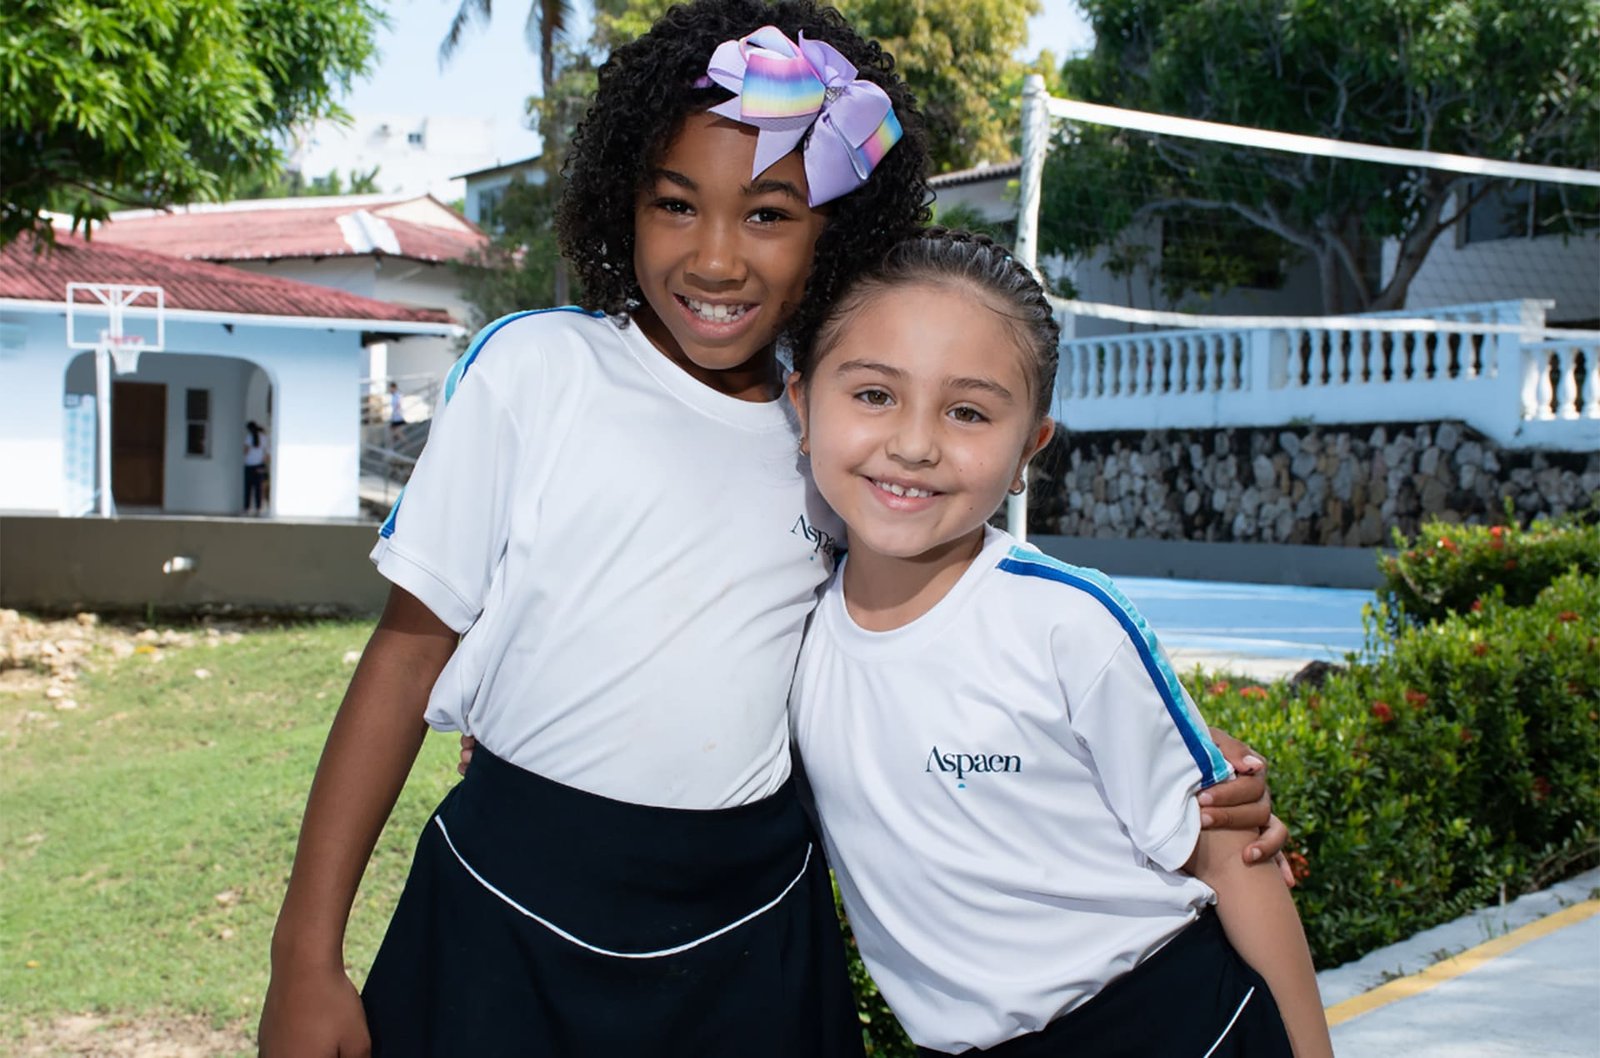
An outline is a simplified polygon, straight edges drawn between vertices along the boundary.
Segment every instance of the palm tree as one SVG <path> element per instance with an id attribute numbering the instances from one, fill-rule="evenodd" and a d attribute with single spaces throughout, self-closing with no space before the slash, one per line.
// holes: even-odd
<path id="1" fill-rule="evenodd" d="M 574 13 L 570 0 L 530 0 L 525 26 L 525 35 L 530 47 L 538 49 L 542 89 L 548 91 L 556 78 L 554 46 L 566 38 Z M 492 14 L 492 0 L 461 0 L 447 33 L 440 45 L 438 55 L 442 66 L 450 61 L 467 26 L 475 20 L 488 21 Z"/>
<path id="2" fill-rule="evenodd" d="M 525 36 L 530 47 L 538 50 L 542 98 L 549 98 L 557 75 L 555 49 L 557 44 L 565 41 L 575 13 L 571 0 L 530 0 L 525 26 Z M 439 48 L 439 61 L 442 66 L 451 59 L 467 26 L 475 20 L 490 21 L 493 0 L 461 0 L 457 11 Z M 552 134 L 555 130 L 543 130 L 542 162 L 549 186 L 553 191 L 559 179 L 561 147 Z M 560 305 L 569 302 L 568 275 L 564 262 L 558 260 L 555 275 L 555 303 Z"/>

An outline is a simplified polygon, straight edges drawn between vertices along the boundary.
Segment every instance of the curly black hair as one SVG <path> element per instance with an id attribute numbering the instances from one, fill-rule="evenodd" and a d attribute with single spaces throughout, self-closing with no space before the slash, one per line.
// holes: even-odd
<path id="1" fill-rule="evenodd" d="M 861 38 L 837 10 L 805 0 L 697 0 L 669 9 L 644 36 L 615 50 L 600 70 L 596 94 L 574 137 L 564 168 L 565 185 L 555 221 L 561 250 L 582 282 L 581 306 L 613 315 L 627 313 L 643 299 L 633 268 L 635 199 L 650 170 L 686 116 L 729 99 L 732 94 L 719 87 L 695 88 L 717 46 L 771 24 L 795 40 L 799 32 L 832 45 L 859 69 L 858 76 L 879 85 L 888 94 L 903 129 L 903 138 L 886 154 L 864 186 L 830 203 L 830 218 L 819 240 L 802 302 L 784 328 L 784 337 L 796 349 L 806 345 L 830 302 L 858 271 L 879 259 L 884 249 L 930 220 L 927 141 L 912 93 L 894 70 L 894 60 L 875 42 Z"/>
<path id="2" fill-rule="evenodd" d="M 919 283 L 960 283 L 984 298 L 996 312 L 1008 321 L 1018 344 L 1032 359 L 1035 411 L 1041 418 L 1049 412 L 1059 360 L 1060 328 L 1042 285 L 1033 272 L 1014 257 L 1011 251 L 984 234 L 933 226 L 917 232 L 888 248 L 877 262 L 854 275 L 823 314 L 808 345 L 796 347 L 793 366 L 804 377 L 837 342 L 847 325 L 880 293 L 898 286 Z"/>

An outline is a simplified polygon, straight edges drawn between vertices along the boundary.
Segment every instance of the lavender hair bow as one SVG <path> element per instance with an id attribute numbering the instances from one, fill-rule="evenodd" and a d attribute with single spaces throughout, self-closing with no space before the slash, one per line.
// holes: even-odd
<path id="1" fill-rule="evenodd" d="M 710 109 L 713 114 L 754 126 L 759 130 L 752 179 L 795 148 L 815 124 L 816 128 L 803 153 L 811 206 L 815 207 L 848 193 L 863 184 L 883 156 L 903 135 L 888 95 L 873 82 L 857 78 L 857 68 L 827 42 L 808 41 L 801 31 L 797 45 L 770 24 L 743 38 L 719 44 L 708 65 L 708 79 L 735 94 L 735 98 Z"/>

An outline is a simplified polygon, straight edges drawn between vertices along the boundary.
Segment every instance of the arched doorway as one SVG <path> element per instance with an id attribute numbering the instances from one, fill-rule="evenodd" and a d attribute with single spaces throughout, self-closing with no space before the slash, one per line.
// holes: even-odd
<path id="1" fill-rule="evenodd" d="M 243 475 L 245 424 L 253 419 L 266 428 L 269 453 L 272 445 L 273 387 L 270 376 L 259 364 L 240 358 L 163 351 L 141 355 L 136 372 L 113 376 L 111 398 L 111 490 L 118 515 L 181 514 L 238 515 L 243 508 Z M 69 361 L 64 377 L 66 493 L 63 513 L 81 515 L 95 512 L 100 485 L 95 455 L 96 438 L 94 353 L 84 353 Z"/>

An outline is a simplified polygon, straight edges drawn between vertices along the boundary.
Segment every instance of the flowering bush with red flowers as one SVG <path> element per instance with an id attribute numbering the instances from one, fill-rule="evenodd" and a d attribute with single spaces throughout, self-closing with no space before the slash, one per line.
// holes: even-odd
<path id="1" fill-rule="evenodd" d="M 1600 572 L 1600 509 L 1555 520 L 1539 520 L 1523 528 L 1514 521 L 1514 509 L 1508 502 L 1504 524 L 1491 526 L 1454 524 L 1436 521 L 1424 523 L 1414 538 L 1394 532 L 1394 553 L 1380 556 L 1378 565 L 1385 581 L 1379 592 L 1393 621 L 1424 625 L 1482 605 L 1482 599 L 1498 587 L 1511 605 L 1527 606 L 1559 575 L 1573 568 L 1592 573 Z"/>
<path id="2" fill-rule="evenodd" d="M 1596 862 L 1600 822 L 1600 640 L 1600 574 L 1573 572 L 1558 576 L 1529 606 L 1513 606 L 1499 588 L 1482 595 L 1483 604 L 1422 628 L 1403 620 L 1391 634 L 1380 606 L 1369 619 L 1370 648 L 1316 687 L 1271 684 L 1265 698 L 1247 696 L 1223 675 L 1198 673 L 1187 682 L 1205 719 L 1247 742 L 1269 761 L 1274 802 L 1293 834 L 1298 905 L 1319 967 L 1336 965 L 1497 899 L 1502 885 L 1512 894 L 1545 885 Z"/>

